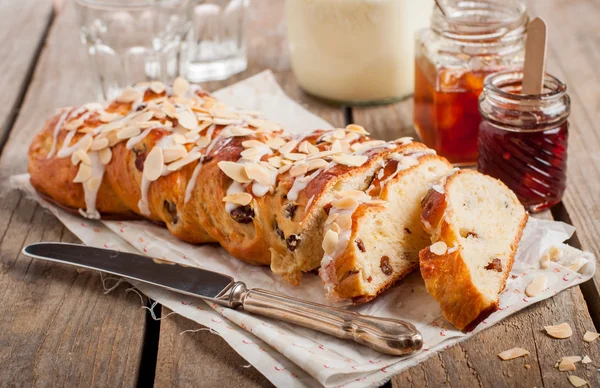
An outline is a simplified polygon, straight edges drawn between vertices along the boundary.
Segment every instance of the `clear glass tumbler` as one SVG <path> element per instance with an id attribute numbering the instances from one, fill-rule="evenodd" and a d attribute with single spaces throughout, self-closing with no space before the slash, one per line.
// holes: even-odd
<path id="1" fill-rule="evenodd" d="M 195 0 L 191 15 L 191 27 L 186 44 L 185 52 L 186 56 L 187 79 L 193 82 L 198 82 L 222 80 L 227 78 L 246 69 L 247 65 L 246 24 L 246 15 L 250 0 Z"/>
<path id="2" fill-rule="evenodd" d="M 179 74 L 184 72 L 181 50 L 183 40 L 189 29 L 189 19 L 191 0 L 75 0 L 80 20 L 80 29 L 82 41 L 87 47 L 94 71 L 98 78 L 103 99 L 117 98 L 125 87 L 138 82 L 157 80 L 167 83 L 172 82 Z"/>

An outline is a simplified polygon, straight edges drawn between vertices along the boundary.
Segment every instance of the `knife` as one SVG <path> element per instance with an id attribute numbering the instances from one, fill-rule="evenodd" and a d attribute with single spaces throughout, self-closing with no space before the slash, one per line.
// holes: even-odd
<path id="1" fill-rule="evenodd" d="M 96 270 L 168 289 L 175 292 L 196 297 L 234 309 L 241 308 L 248 312 L 272 318 L 305 327 L 343 339 L 352 340 L 382 353 L 393 355 L 405 355 L 419 350 L 423 343 L 421 333 L 410 323 L 394 319 L 368 316 L 345 310 L 285 296 L 264 289 L 248 289 L 243 282 L 236 281 L 230 276 L 199 268 L 180 265 L 163 260 L 135 254 L 75 244 L 61 243 L 35 243 L 24 248 L 23 252 L 26 256 Z"/>

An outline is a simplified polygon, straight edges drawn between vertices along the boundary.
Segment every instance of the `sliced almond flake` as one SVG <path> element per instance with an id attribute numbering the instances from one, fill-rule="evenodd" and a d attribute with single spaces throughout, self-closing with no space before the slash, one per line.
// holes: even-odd
<path id="1" fill-rule="evenodd" d="M 180 145 L 179 147 L 175 147 L 163 148 L 163 154 L 164 164 L 167 164 L 172 162 L 178 159 L 185 157 L 188 153 L 187 149 L 184 146 Z"/>
<path id="2" fill-rule="evenodd" d="M 335 140 L 332 144 L 330 150 L 338 153 L 343 152 L 343 148 L 339 140 Z"/>
<path id="3" fill-rule="evenodd" d="M 83 119 L 79 118 L 77 119 L 68 121 L 64 126 L 63 128 L 66 130 L 74 130 L 78 128 L 83 125 L 84 121 Z"/>
<path id="4" fill-rule="evenodd" d="M 331 230 L 339 234 L 340 230 L 340 226 L 336 223 L 338 222 L 334 222 L 329 225 L 329 230 Z"/>
<path id="5" fill-rule="evenodd" d="M 211 141 L 211 138 L 208 136 L 206 135 L 201 137 L 196 141 L 196 145 L 201 148 L 203 148 L 209 145 Z"/>
<path id="6" fill-rule="evenodd" d="M 345 135 L 346 135 L 346 131 L 342 128 L 337 128 L 334 132 L 332 136 L 337 139 L 340 139 L 338 140 L 344 139 Z"/>
<path id="7" fill-rule="evenodd" d="M 363 165 L 368 159 L 368 157 L 363 155 L 350 155 L 344 154 L 342 155 L 334 156 L 333 159 L 334 162 L 348 166 L 354 167 Z"/>
<path id="8" fill-rule="evenodd" d="M 100 186 L 102 181 L 102 177 L 93 177 L 89 179 L 84 183 L 84 184 L 88 190 L 94 192 L 98 190 Z"/>
<path id="9" fill-rule="evenodd" d="M 173 126 L 173 122 L 167 120 L 164 124 L 165 128 L 172 128 Z"/>
<path id="10" fill-rule="evenodd" d="M 586 354 L 581 361 L 583 364 L 587 364 L 592 362 L 592 361 Z"/>
<path id="11" fill-rule="evenodd" d="M 307 147 L 309 155 L 310 154 L 315 154 L 319 152 L 320 152 L 319 148 L 309 142 L 307 142 Z"/>
<path id="12" fill-rule="evenodd" d="M 75 151 L 73 155 L 76 155 L 76 159 L 77 158 L 83 163 L 89 166 L 91 166 L 91 160 L 88 154 L 82 149 L 79 149 Z"/>
<path id="13" fill-rule="evenodd" d="M 197 128 L 198 124 L 196 117 L 193 113 L 187 110 L 184 110 L 178 114 L 178 121 L 181 126 L 189 130 L 194 130 Z"/>
<path id="14" fill-rule="evenodd" d="M 286 140 L 280 137 L 276 137 L 268 140 L 266 142 L 267 145 L 274 150 L 279 150 L 282 146 L 286 144 Z"/>
<path id="15" fill-rule="evenodd" d="M 575 371 L 576 369 L 576 367 L 573 361 L 572 361 L 567 358 L 563 358 L 560 362 L 558 366 L 559 371 Z"/>
<path id="16" fill-rule="evenodd" d="M 296 161 L 305 160 L 307 156 L 306 154 L 298 153 L 286 153 L 284 156 L 285 158 L 289 160 Z"/>
<path id="17" fill-rule="evenodd" d="M 248 148 L 241 152 L 240 154 L 242 157 L 251 159 L 255 157 L 260 155 L 261 157 L 264 153 L 264 149 L 262 149 L 258 147 L 254 147 L 252 148 Z"/>
<path id="18" fill-rule="evenodd" d="M 282 154 L 290 153 L 298 144 L 298 141 L 296 140 L 291 140 L 289 141 L 279 148 L 279 152 Z"/>
<path id="19" fill-rule="evenodd" d="M 355 132 L 347 132 L 343 140 L 351 143 L 361 138 L 361 135 Z"/>
<path id="20" fill-rule="evenodd" d="M 80 139 L 78 148 L 87 152 L 93 142 L 93 139 L 92 135 L 88 134 Z"/>
<path id="21" fill-rule="evenodd" d="M 548 334 L 549 335 L 554 338 L 561 339 L 567 338 L 569 337 L 573 334 L 571 328 L 569 324 L 565 322 L 559 325 L 553 326 L 544 326 L 544 328 Z"/>
<path id="22" fill-rule="evenodd" d="M 104 110 L 104 106 L 100 103 L 94 102 L 90 102 L 92 103 L 87 103 L 83 105 L 83 109 L 84 108 L 88 111 L 94 112 L 98 111 L 102 111 Z"/>
<path id="23" fill-rule="evenodd" d="M 118 139 L 116 135 L 116 132 L 108 132 L 106 135 L 106 139 L 108 139 L 109 143 L 108 147 L 112 147 L 119 143 L 121 139 Z"/>
<path id="24" fill-rule="evenodd" d="M 195 151 L 191 151 L 184 157 L 179 159 L 176 161 L 172 163 L 168 164 L 167 169 L 170 171 L 175 171 L 179 170 L 185 166 L 201 158 L 202 154 L 199 152 Z"/>
<path id="25" fill-rule="evenodd" d="M 79 165 L 79 167 L 78 172 L 73 180 L 73 182 L 77 183 L 81 183 L 87 181 L 91 176 L 91 167 L 83 163 Z"/>
<path id="26" fill-rule="evenodd" d="M 213 118 L 212 120 L 214 124 L 221 125 L 230 125 L 237 124 L 241 121 L 237 119 L 227 119 L 217 118 Z"/>
<path id="27" fill-rule="evenodd" d="M 98 138 L 94 139 L 90 147 L 91 151 L 95 151 L 108 147 L 109 144 L 109 140 L 106 138 Z"/>
<path id="28" fill-rule="evenodd" d="M 185 144 L 187 141 L 186 136 L 183 135 L 179 133 L 176 133 L 172 135 L 173 141 L 178 144 Z"/>
<path id="29" fill-rule="evenodd" d="M 448 249 L 448 247 L 446 243 L 442 241 L 440 241 L 433 243 L 430 247 L 430 252 L 434 253 L 436 255 L 442 255 L 446 253 Z"/>
<path id="30" fill-rule="evenodd" d="M 387 142 L 380 140 L 374 140 L 372 141 L 368 141 L 360 143 L 355 143 L 350 146 L 351 150 L 355 152 L 365 149 L 374 148 L 385 144 Z"/>
<path id="31" fill-rule="evenodd" d="M 281 157 L 277 156 L 276 156 L 268 159 L 268 162 L 274 167 L 278 168 L 282 166 L 281 159 Z"/>
<path id="32" fill-rule="evenodd" d="M 343 151 L 325 150 L 327 151 L 322 151 L 308 155 L 306 160 L 311 160 L 319 158 L 324 158 L 340 154 Z"/>
<path id="33" fill-rule="evenodd" d="M 339 209 L 354 209 L 358 207 L 359 203 L 355 198 L 349 197 L 345 197 L 332 201 L 332 206 Z"/>
<path id="34" fill-rule="evenodd" d="M 351 124 L 346 126 L 346 130 L 358 133 L 364 135 L 369 135 L 369 134 L 362 126 L 354 124 Z"/>
<path id="35" fill-rule="evenodd" d="M 271 178 L 271 174 L 267 168 L 261 164 L 255 163 L 253 164 L 247 164 L 245 167 L 245 171 L 248 177 L 253 180 L 264 186 L 271 186 L 272 184 Z"/>
<path id="36" fill-rule="evenodd" d="M 308 164 L 301 164 L 299 165 L 294 165 L 290 170 L 290 175 L 294 177 L 300 176 L 306 174 L 308 171 Z"/>
<path id="37" fill-rule="evenodd" d="M 327 219 L 325 223 L 327 225 L 332 223 L 336 220 L 339 215 L 339 213 L 335 212 L 330 212 Z"/>
<path id="38" fill-rule="evenodd" d="M 164 165 L 163 150 L 159 147 L 154 147 L 147 156 L 144 163 L 143 174 L 146 179 L 152 182 L 156 180 L 161 176 L 163 169 Z"/>
<path id="39" fill-rule="evenodd" d="M 573 375 L 569 375 L 568 378 L 571 384 L 575 387 L 581 387 L 589 384 L 587 381 L 577 376 Z"/>
<path id="40" fill-rule="evenodd" d="M 347 230 L 351 228 L 352 226 L 352 218 L 350 214 L 342 214 L 337 217 L 336 221 L 342 230 Z"/>
<path id="41" fill-rule="evenodd" d="M 145 123 L 152 119 L 154 114 L 152 111 L 142 111 L 128 119 L 127 120 L 128 125 L 135 123 Z"/>
<path id="42" fill-rule="evenodd" d="M 525 294 L 530 297 L 534 297 L 540 294 L 546 287 L 547 279 L 545 275 L 541 274 L 531 281 L 531 282 L 527 287 L 525 291 Z"/>
<path id="43" fill-rule="evenodd" d="M 119 114 L 114 113 L 110 113 L 103 111 L 101 112 L 100 112 L 98 116 L 98 120 L 104 123 L 108 123 L 113 121 L 121 117 Z"/>
<path id="44" fill-rule="evenodd" d="M 237 121 L 240 117 L 239 113 L 232 110 L 227 107 L 225 108 L 215 108 L 210 110 L 210 115 L 215 118 L 224 119 L 233 119 Z"/>
<path id="45" fill-rule="evenodd" d="M 561 361 L 564 360 L 568 360 L 574 363 L 576 363 L 582 361 L 582 358 L 579 356 L 568 356 L 564 357 L 561 357 Z"/>
<path id="46" fill-rule="evenodd" d="M 278 173 L 281 174 L 285 173 L 286 172 L 291 169 L 292 165 L 290 164 L 286 165 L 285 165 L 280 168 L 279 167 Z"/>
<path id="47" fill-rule="evenodd" d="M 164 92 L 165 90 L 165 85 L 161 82 L 157 81 L 153 81 L 155 82 L 151 82 L 149 86 L 150 90 L 157 94 L 160 94 Z"/>
<path id="48" fill-rule="evenodd" d="M 268 131 L 276 131 L 282 128 L 281 127 L 281 126 L 273 121 L 261 119 L 254 119 L 250 118 L 246 120 L 248 124 L 256 128 L 259 128 L 264 129 Z"/>
<path id="49" fill-rule="evenodd" d="M 187 98 L 180 96 L 174 96 L 170 98 L 172 102 L 178 105 L 191 109 L 194 105 L 196 103 L 195 100 Z"/>
<path id="50" fill-rule="evenodd" d="M 412 137 L 402 137 L 395 140 L 394 139 L 394 143 L 401 144 L 401 145 L 405 145 L 410 143 L 414 140 L 413 139 Z"/>
<path id="51" fill-rule="evenodd" d="M 336 197 L 339 198 L 353 198 L 361 202 L 366 202 L 370 200 L 371 200 L 371 196 L 360 190 L 355 190 L 349 189 L 351 190 L 343 190 L 336 193 Z"/>
<path id="52" fill-rule="evenodd" d="M 236 204 L 244 206 L 250 204 L 253 198 L 251 194 L 244 192 L 238 192 L 240 193 L 236 193 L 228 195 L 223 198 L 223 202 L 227 202 Z"/>
<path id="53" fill-rule="evenodd" d="M 168 116 L 172 118 L 177 118 L 177 110 L 174 105 L 170 102 L 169 101 L 165 101 L 162 105 L 162 109 L 164 113 Z"/>
<path id="54" fill-rule="evenodd" d="M 139 135 L 141 133 L 141 129 L 139 127 L 135 126 L 128 126 L 118 131 L 116 135 L 119 140 L 128 139 L 135 136 Z"/>
<path id="55" fill-rule="evenodd" d="M 308 162 L 308 171 L 312 171 L 317 169 L 326 168 L 329 164 L 329 162 L 328 162 L 323 159 L 313 159 Z"/>
<path id="56" fill-rule="evenodd" d="M 338 233 L 330 229 L 326 233 L 323 240 L 322 247 L 324 251 L 327 255 L 332 255 L 335 251 L 337 246 L 338 240 Z"/>
<path id="57" fill-rule="evenodd" d="M 301 142 L 298 147 L 298 152 L 302 153 L 307 154 L 309 153 L 308 146 L 308 144 L 311 144 L 307 141 L 305 140 Z"/>
<path id="58" fill-rule="evenodd" d="M 98 151 L 98 155 L 100 160 L 102 164 L 106 165 L 109 164 L 112 158 L 112 151 L 111 149 L 107 147 Z"/>
<path id="59" fill-rule="evenodd" d="M 191 132 L 199 133 L 205 129 L 209 127 L 213 124 L 212 120 L 204 120 L 200 119 L 198 120 L 203 121 Z"/>
<path id="60" fill-rule="evenodd" d="M 123 103 L 130 103 L 135 101 L 143 97 L 143 93 L 139 90 L 128 86 L 116 100 L 117 101 Z"/>
<path id="61" fill-rule="evenodd" d="M 242 146 L 245 148 L 249 148 L 260 147 L 266 146 L 266 144 L 257 140 L 253 140 L 253 139 L 251 140 L 247 140 L 242 142 Z"/>
<path id="62" fill-rule="evenodd" d="M 222 161 L 218 163 L 219 168 L 223 171 L 223 173 L 235 181 L 242 183 L 249 183 L 253 180 L 248 177 L 248 176 L 245 170 L 245 165 L 240 163 L 233 162 L 227 161 Z"/>
<path id="63" fill-rule="evenodd" d="M 184 78 L 180 77 L 178 77 L 174 80 L 173 87 L 173 91 L 175 95 L 180 96 L 184 96 L 188 91 L 190 86 L 188 81 Z"/>
<path id="64" fill-rule="evenodd" d="M 599 333 L 588 331 L 586 331 L 585 335 L 584 333 L 583 339 L 584 341 L 589 343 L 595 341 L 600 335 Z"/>
<path id="65" fill-rule="evenodd" d="M 505 361 L 531 354 L 526 350 L 522 348 L 516 347 L 502 352 L 498 354 L 498 355 L 501 359 Z"/>

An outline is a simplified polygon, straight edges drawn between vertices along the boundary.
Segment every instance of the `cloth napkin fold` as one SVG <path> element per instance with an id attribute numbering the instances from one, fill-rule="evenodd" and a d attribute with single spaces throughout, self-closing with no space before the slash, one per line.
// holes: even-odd
<path id="1" fill-rule="evenodd" d="M 320 385 L 352 387 L 380 385 L 394 375 L 421 362 L 438 351 L 465 339 L 534 303 L 548 298 L 565 289 L 590 279 L 595 271 L 595 259 L 593 255 L 562 244 L 573 234 L 574 228 L 564 223 L 530 218 L 524 232 L 511 275 L 500 298 L 500 309 L 479 325 L 474 332 L 466 334 L 456 330 L 443 318 L 438 304 L 427 292 L 418 272 L 412 274 L 374 301 L 351 309 L 369 315 L 398 318 L 411 322 L 422 332 L 425 346 L 421 352 L 407 357 L 394 357 L 380 354 L 366 347 L 285 323 L 208 303 L 201 300 L 140 283 L 134 285 L 150 298 L 184 316 L 216 331 L 235 350 L 277 386 L 300 387 Z M 264 267 L 251 266 L 233 258 L 223 249 L 212 245 L 195 246 L 177 240 L 165 229 L 144 221 L 91 221 L 70 214 L 42 199 L 29 183 L 29 174 L 11 176 L 11 183 L 54 214 L 61 222 L 87 245 L 143 254 L 182 264 L 200 267 L 229 275 L 251 287 L 257 287 L 328 305 L 320 278 L 306 273 L 300 286 L 293 287 Z M 299 132 L 331 128 L 330 124 L 311 113 L 285 95 L 270 71 L 266 71 L 214 93 L 222 102 L 241 109 L 259 110 L 291 132 Z M 525 297 L 524 290 L 533 278 L 542 273 L 547 276 L 547 288 L 535 298 Z M 549 269 L 539 269 L 539 257 L 552 246 L 558 246 L 565 253 L 559 262 L 551 262 Z"/>

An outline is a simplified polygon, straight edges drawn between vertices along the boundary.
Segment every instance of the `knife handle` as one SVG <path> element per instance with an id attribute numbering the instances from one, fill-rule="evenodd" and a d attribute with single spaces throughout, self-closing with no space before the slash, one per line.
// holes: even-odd
<path id="1" fill-rule="evenodd" d="M 423 343 L 421 333 L 411 324 L 400 320 L 362 315 L 357 313 L 289 297 L 261 289 L 247 289 L 244 283 L 236 281 L 229 294 L 229 307 L 242 307 L 248 312 L 284 321 L 344 339 L 349 339 L 383 353 L 393 355 L 405 355 L 419 350 Z"/>

